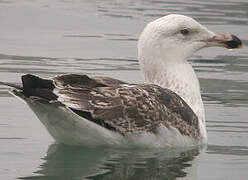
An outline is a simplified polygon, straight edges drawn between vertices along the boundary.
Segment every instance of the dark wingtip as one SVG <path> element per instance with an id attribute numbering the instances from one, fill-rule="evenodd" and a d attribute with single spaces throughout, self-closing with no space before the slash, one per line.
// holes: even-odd
<path id="1" fill-rule="evenodd" d="M 54 86 L 52 82 L 52 80 L 44 79 L 38 78 L 40 77 L 30 74 L 26 74 L 21 77 L 24 89 L 27 88 L 47 88 L 51 89 L 55 87 Z"/>
<path id="2" fill-rule="evenodd" d="M 56 100 L 57 98 L 57 97 L 53 92 L 54 87 L 53 82 L 52 80 L 44 79 L 42 79 L 36 76 L 30 74 L 26 74 L 21 77 L 23 85 L 23 92 L 26 97 L 35 96 L 50 100 Z"/>
<path id="3" fill-rule="evenodd" d="M 39 84 L 38 82 L 40 78 L 31 74 L 27 74 L 22 76 L 21 75 L 21 79 L 23 84 L 24 89 L 27 88 L 33 88 L 37 87 L 38 83 Z"/>
<path id="4" fill-rule="evenodd" d="M 227 45 L 229 49 L 241 48 L 242 46 L 242 42 L 237 36 L 233 35 L 231 35 L 232 38 L 233 39 L 224 43 Z"/>

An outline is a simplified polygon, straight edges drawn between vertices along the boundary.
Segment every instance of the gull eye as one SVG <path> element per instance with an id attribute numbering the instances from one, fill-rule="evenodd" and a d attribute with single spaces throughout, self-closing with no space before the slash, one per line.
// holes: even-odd
<path id="1" fill-rule="evenodd" d="M 180 33 L 185 36 L 186 35 L 188 35 L 190 31 L 188 30 L 190 29 L 185 28 L 181 30 Z"/>

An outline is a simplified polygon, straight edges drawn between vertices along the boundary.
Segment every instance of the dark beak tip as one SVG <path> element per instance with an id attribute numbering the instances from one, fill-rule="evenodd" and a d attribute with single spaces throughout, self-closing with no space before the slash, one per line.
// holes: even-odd
<path id="1" fill-rule="evenodd" d="M 225 45 L 226 44 L 228 49 L 230 49 L 241 48 L 242 46 L 242 42 L 237 36 L 233 35 L 231 35 L 232 39 L 233 40 L 227 41 L 226 41 Z"/>

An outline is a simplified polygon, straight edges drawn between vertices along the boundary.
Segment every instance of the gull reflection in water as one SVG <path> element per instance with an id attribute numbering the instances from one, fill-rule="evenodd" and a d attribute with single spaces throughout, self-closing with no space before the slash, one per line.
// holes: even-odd
<path id="1" fill-rule="evenodd" d="M 152 180 L 159 180 L 157 179 L 169 180 L 196 179 L 197 166 L 201 150 L 202 152 L 203 147 L 173 149 L 123 149 L 99 148 L 93 148 L 75 147 L 55 144 L 51 144 L 44 159 L 44 163 L 40 165 L 40 170 L 34 172 L 34 175 L 26 177 L 21 177 L 18 179 L 33 179 L 37 180 L 42 179 L 64 180 L 73 179 L 78 179 L 113 180 L 118 179 L 122 180 L 126 179 L 135 180 L 143 180 L 147 179 Z"/>

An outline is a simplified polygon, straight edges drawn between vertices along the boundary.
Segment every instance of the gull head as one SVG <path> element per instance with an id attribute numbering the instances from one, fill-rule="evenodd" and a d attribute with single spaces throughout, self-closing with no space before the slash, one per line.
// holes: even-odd
<path id="1" fill-rule="evenodd" d="M 231 34 L 219 34 L 212 32 L 192 18 L 182 15 L 171 14 L 160 18 L 148 24 L 140 36 L 138 44 L 138 52 L 139 60 L 141 61 L 148 58 L 151 60 L 163 58 L 164 61 L 168 61 L 171 59 L 179 61 L 183 61 L 188 59 L 193 53 L 200 49 L 207 47 L 217 46 L 232 49 L 241 47 L 241 43 L 240 39 L 235 36 Z"/>
<path id="2" fill-rule="evenodd" d="M 191 108 L 196 114 L 200 120 L 201 131 L 204 137 L 206 138 L 205 119 L 203 103 L 201 98 L 199 81 L 191 65 L 187 61 L 188 58 L 192 56 L 193 53 L 203 48 L 217 46 L 232 49 L 241 47 L 241 40 L 232 34 L 221 34 L 213 32 L 192 18 L 182 15 L 171 14 L 160 18 L 148 24 L 147 25 L 141 34 L 138 43 L 138 57 L 143 74 L 145 83 L 156 84 L 160 86 L 171 90 L 179 95 Z"/>

